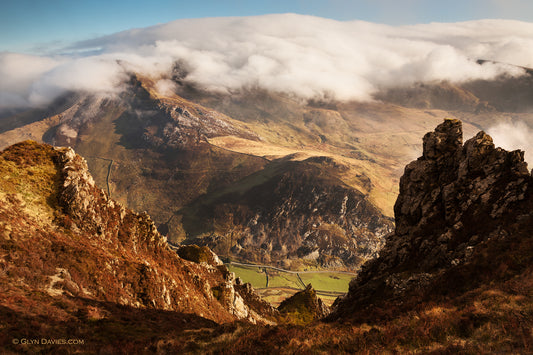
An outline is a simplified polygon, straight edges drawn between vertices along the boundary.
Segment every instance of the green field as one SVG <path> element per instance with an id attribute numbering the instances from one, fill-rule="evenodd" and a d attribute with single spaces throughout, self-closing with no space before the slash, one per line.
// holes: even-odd
<path id="1" fill-rule="evenodd" d="M 230 272 L 234 272 L 236 276 L 241 278 L 244 283 L 250 283 L 255 289 L 266 288 L 266 274 L 262 268 L 241 266 L 234 265 L 230 264 L 226 264 Z"/>
<path id="2" fill-rule="evenodd" d="M 270 288 L 274 288 L 278 287 L 287 288 L 303 289 L 306 287 L 300 281 L 297 274 L 290 273 L 272 269 L 266 269 L 269 277 L 269 281 L 268 286 Z"/>
<path id="3" fill-rule="evenodd" d="M 299 274 L 302 280 L 305 284 L 311 283 L 316 291 L 329 291 L 345 293 L 348 292 L 348 288 L 350 280 L 354 277 L 354 275 L 342 273 L 330 272 L 326 273 L 322 272 L 315 273 L 301 273 Z"/>
<path id="4" fill-rule="evenodd" d="M 246 265 L 226 264 L 229 270 L 235 273 L 236 277 L 240 277 L 244 283 L 249 282 L 255 288 L 262 298 L 276 306 L 284 299 L 305 288 L 305 285 L 311 283 L 319 296 L 326 304 L 331 305 L 337 297 L 342 295 L 348 291 L 349 282 L 355 275 L 339 272 L 330 271 L 302 272 L 291 272 L 264 266 L 254 266 Z"/>

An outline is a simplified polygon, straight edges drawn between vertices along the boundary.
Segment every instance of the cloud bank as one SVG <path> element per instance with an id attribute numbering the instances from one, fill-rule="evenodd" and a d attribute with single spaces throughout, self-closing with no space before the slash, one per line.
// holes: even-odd
<path id="1" fill-rule="evenodd" d="M 519 149 L 525 151 L 525 155 L 524 157 L 530 168 L 533 163 L 533 130 L 527 126 L 524 122 L 518 121 L 514 121 L 512 122 L 503 122 L 488 129 L 487 132 L 493 139 L 495 145 L 503 148 L 507 150 L 514 150 Z"/>
<path id="2" fill-rule="evenodd" d="M 47 57 L 31 56 L 12 53 L 0 53 L 0 108 L 43 105 L 67 90 L 117 92 L 126 78 L 127 71 L 136 71 L 160 80 L 161 88 L 169 88 L 168 79 L 176 62 L 180 62 L 188 70 L 185 79 L 208 90 L 227 91 L 238 90 L 243 87 L 256 87 L 295 94 L 304 98 L 328 97 L 343 100 L 368 100 L 380 89 L 399 85 L 440 80 L 459 82 L 474 79 L 489 79 L 505 73 L 514 76 L 521 75 L 523 71 L 515 66 L 533 67 L 533 24 L 507 20 L 487 20 L 450 24 L 432 24 L 408 26 L 391 26 L 358 21 L 343 22 L 309 16 L 286 14 L 236 18 L 218 18 L 183 20 L 141 29 L 135 29 L 76 44 L 67 49 L 70 53 Z M 478 65 L 476 59 L 495 61 Z"/>

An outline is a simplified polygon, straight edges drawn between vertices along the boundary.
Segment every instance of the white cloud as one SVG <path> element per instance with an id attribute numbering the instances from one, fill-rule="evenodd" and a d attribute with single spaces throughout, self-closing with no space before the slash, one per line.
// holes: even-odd
<path id="1" fill-rule="evenodd" d="M 493 138 L 494 144 L 507 150 L 515 150 L 519 149 L 525 151 L 525 159 L 529 165 L 533 164 L 533 130 L 523 122 L 519 121 L 515 121 L 511 122 L 503 122 L 489 128 L 486 132 Z"/>
<path id="2" fill-rule="evenodd" d="M 20 106 L 26 106 L 30 104 L 28 94 L 33 83 L 38 82 L 40 78 L 59 64 L 57 60 L 50 58 L 33 56 L 14 53 L 0 53 L 0 108 L 10 108 Z"/>
<path id="3" fill-rule="evenodd" d="M 114 60 L 110 57 L 105 56 L 82 58 L 69 61 L 54 67 L 52 70 L 46 72 L 29 87 L 28 98 L 31 103 L 38 105 L 46 104 L 62 93 L 71 90 L 110 93 L 117 92 L 121 84 L 126 78 L 123 68 Z"/>
<path id="4" fill-rule="evenodd" d="M 113 91 L 119 89 L 126 71 L 131 70 L 165 80 L 178 59 L 188 67 L 187 80 L 211 90 L 237 90 L 242 87 L 257 86 L 271 90 L 292 93 L 306 98 L 326 96 L 344 100 L 369 100 L 376 91 L 384 87 L 437 80 L 462 81 L 481 78 L 488 79 L 503 73 L 520 76 L 522 71 L 510 65 L 487 63 L 481 66 L 475 63 L 479 58 L 517 65 L 533 67 L 533 24 L 504 20 L 488 20 L 451 24 L 433 24 L 409 26 L 388 26 L 359 21 L 343 22 L 308 16 L 287 14 L 237 18 L 220 18 L 181 20 L 147 28 L 127 31 L 77 44 L 68 49 L 79 54 L 52 58 L 23 56 L 10 53 L 0 54 L 0 108 L 25 104 L 43 104 L 66 90 Z M 172 89 L 168 82 L 164 81 L 159 85 L 167 90 Z"/>

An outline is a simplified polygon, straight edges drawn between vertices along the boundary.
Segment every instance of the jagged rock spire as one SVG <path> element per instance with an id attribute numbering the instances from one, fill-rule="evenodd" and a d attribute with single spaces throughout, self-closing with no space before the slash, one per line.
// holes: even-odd
<path id="1" fill-rule="evenodd" d="M 533 203 L 533 180 L 524 161 L 524 153 L 518 150 L 509 152 L 495 147 L 491 137 L 483 131 L 462 144 L 462 123 L 457 120 L 446 119 L 434 132 L 427 133 L 423 140 L 423 155 L 406 166 L 404 174 L 401 179 L 399 195 L 395 205 L 395 232 L 387 237 L 386 245 L 380 252 L 380 257 L 366 264 L 356 280 L 352 281 L 347 297 L 337 303 L 334 317 L 341 317 L 342 313 L 365 304 L 389 298 L 399 300 L 406 294 L 428 291 L 435 280 L 455 268 L 470 262 L 475 257 L 478 248 L 485 248 L 494 240 L 505 238 L 533 225 L 533 217 L 531 210 Z M 486 258 L 481 252 L 479 258 Z M 380 290 L 377 298 L 375 290 Z"/>
<path id="2" fill-rule="evenodd" d="M 445 121 L 436 128 L 434 132 L 430 132 L 425 135 L 423 139 L 423 158 L 428 159 L 442 159 L 455 154 L 462 148 L 463 138 L 462 124 L 461 121 L 454 119 L 445 119 Z"/>

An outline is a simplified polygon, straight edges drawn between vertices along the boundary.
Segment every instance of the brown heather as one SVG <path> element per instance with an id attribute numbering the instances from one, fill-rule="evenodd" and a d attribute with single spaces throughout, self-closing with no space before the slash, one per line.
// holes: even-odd
<path id="1" fill-rule="evenodd" d="M 48 351 L 46 347 L 26 346 L 16 347 L 10 339 L 30 339 L 76 337 L 85 337 L 89 349 L 104 345 L 119 349 L 128 342 L 144 341 L 157 332 L 145 328 L 163 329 L 163 324 L 175 322 L 174 332 L 184 328 L 193 329 L 199 324 L 207 326 L 242 319 L 257 322 L 269 322 L 246 304 L 225 267 L 215 264 L 190 262 L 180 258 L 169 247 L 146 214 L 136 214 L 110 199 L 103 191 L 97 188 L 88 173 L 85 161 L 69 148 L 55 148 L 29 141 L 7 148 L 0 155 L 0 282 L 2 291 L 0 295 L 1 321 L 0 343 L 13 351 Z M 230 291 L 231 299 L 216 300 L 212 290 L 222 286 Z M 245 299 L 250 297 L 242 290 Z"/>

